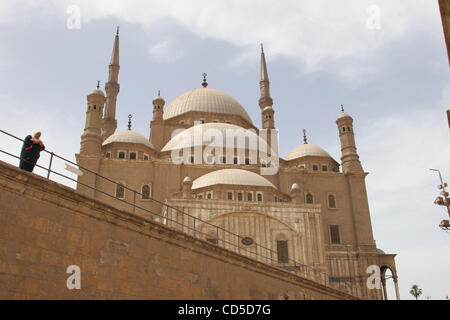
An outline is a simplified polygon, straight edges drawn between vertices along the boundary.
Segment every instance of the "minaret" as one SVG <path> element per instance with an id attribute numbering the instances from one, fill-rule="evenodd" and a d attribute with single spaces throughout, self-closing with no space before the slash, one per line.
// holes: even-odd
<path id="1" fill-rule="evenodd" d="M 160 92 L 158 89 L 158 95 L 152 102 L 154 107 L 153 110 L 153 121 L 162 121 L 164 112 L 163 108 L 165 104 L 165 100 L 160 96 Z"/>
<path id="2" fill-rule="evenodd" d="M 152 101 L 153 105 L 153 118 L 150 124 L 150 139 L 149 137 L 150 142 L 157 150 L 161 150 L 164 146 L 164 136 L 165 128 L 163 116 L 164 114 L 164 109 L 165 101 L 160 95 L 160 91 L 158 91 L 158 96 Z"/>
<path id="3" fill-rule="evenodd" d="M 106 105 L 104 117 L 103 122 L 103 132 L 102 137 L 103 141 L 105 140 L 114 133 L 117 127 L 116 112 L 116 104 L 117 96 L 119 92 L 120 88 L 118 81 L 118 77 L 120 68 L 119 63 L 119 27 L 117 27 L 117 32 L 115 38 L 113 50 L 109 67 L 109 74 L 108 81 L 105 86 L 106 94 Z"/>
<path id="4" fill-rule="evenodd" d="M 84 132 L 81 137 L 81 141 L 80 154 L 84 155 L 95 156 L 100 156 L 101 150 L 102 139 L 101 134 L 102 118 L 103 108 L 106 100 L 103 92 L 100 88 L 99 81 L 96 89 L 94 89 L 87 97 L 87 103 L 86 120 Z"/>
<path id="5" fill-rule="evenodd" d="M 267 68 L 263 46 L 261 43 L 261 69 L 260 90 L 260 94 L 259 105 L 261 109 L 262 113 L 262 129 L 274 129 L 274 111 L 272 107 L 274 102 L 270 96 L 270 85 Z"/>
<path id="6" fill-rule="evenodd" d="M 352 172 L 363 172 L 363 169 L 359 160 L 359 155 L 358 157 L 355 141 L 353 127 L 353 120 L 350 115 L 344 112 L 343 104 L 341 105 L 342 111 L 337 120 L 336 123 L 338 127 L 341 146 L 341 150 L 342 156 L 341 156 L 343 172 L 345 173 Z"/>
<path id="7" fill-rule="evenodd" d="M 336 122 L 338 127 L 341 146 L 341 157 L 344 176 L 346 183 L 346 190 L 348 190 L 349 208 L 348 213 L 351 218 L 351 227 L 350 232 L 346 234 L 348 244 L 355 248 L 358 258 L 359 271 L 357 271 L 358 277 L 366 279 L 367 275 L 368 266 L 380 264 L 378 260 L 373 258 L 378 254 L 374 240 L 365 181 L 366 173 L 364 172 L 357 154 L 353 128 L 353 120 L 350 115 L 344 112 L 342 104 L 342 111 Z M 375 296 L 374 290 L 368 290 L 364 280 L 357 280 L 361 285 L 363 292 L 366 297 Z"/>

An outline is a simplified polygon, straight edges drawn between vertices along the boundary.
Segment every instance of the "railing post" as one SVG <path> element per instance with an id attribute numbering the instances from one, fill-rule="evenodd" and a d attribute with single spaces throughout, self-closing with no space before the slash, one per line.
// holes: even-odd
<path id="1" fill-rule="evenodd" d="M 215 244 L 219 245 L 219 229 L 220 228 L 216 227 L 216 241 L 217 243 Z"/>
<path id="2" fill-rule="evenodd" d="M 48 181 L 50 176 L 51 170 L 52 162 L 54 154 L 52 151 L 50 157 L 50 158 L 48 171 L 47 176 Z"/>
<path id="3" fill-rule="evenodd" d="M 93 194 L 94 198 L 96 197 L 96 193 L 97 179 L 97 173 L 94 173 L 94 183 Z"/>
<path id="4" fill-rule="evenodd" d="M 135 214 L 136 202 L 136 192 L 134 189 L 134 193 L 133 206 L 133 214 Z"/>
<path id="5" fill-rule="evenodd" d="M 194 232 L 193 230 L 194 234 L 194 237 L 196 237 L 196 217 L 194 217 L 194 221 L 193 226 Z"/>
<path id="6" fill-rule="evenodd" d="M 169 208 L 166 204 L 166 215 L 165 213 L 166 217 L 166 225 L 169 225 L 169 217 L 168 219 L 169 212 Z"/>

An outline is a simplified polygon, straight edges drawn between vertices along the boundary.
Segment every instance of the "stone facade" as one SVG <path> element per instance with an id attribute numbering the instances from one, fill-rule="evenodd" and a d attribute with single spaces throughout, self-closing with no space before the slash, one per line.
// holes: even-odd
<path id="1" fill-rule="evenodd" d="M 185 230 L 179 223 L 189 225 L 185 218 L 166 208 L 164 204 L 173 206 L 189 214 L 201 223 L 220 226 L 261 246 L 275 251 L 284 246 L 283 255 L 288 255 L 289 263 L 283 263 L 283 267 L 294 267 L 295 262 L 328 273 L 328 281 L 344 282 L 357 288 L 357 294 L 367 299 L 382 299 L 381 290 L 367 290 L 367 267 L 374 265 L 391 269 L 397 279 L 394 259 L 395 255 L 386 255 L 376 248 L 373 236 L 365 180 L 367 174 L 363 169 L 357 151 L 352 118 L 342 110 L 336 121 L 337 128 L 336 141 L 340 141 L 342 154 L 341 165 L 322 148 L 306 143 L 299 146 L 286 158 L 280 158 L 276 174 L 262 176 L 266 184 L 252 182 L 255 174 L 259 176 L 262 168 L 274 164 L 264 162 L 259 154 L 255 162 L 250 162 L 251 149 L 247 144 L 242 149 L 226 147 L 214 151 L 218 159 L 218 151 L 227 157 L 222 162 L 205 163 L 202 155 L 209 146 L 201 141 L 200 146 L 189 145 L 192 157 L 180 164 L 174 163 L 171 145 L 176 138 L 173 132 L 190 132 L 200 128 L 216 126 L 218 131 L 236 127 L 253 130 L 257 136 L 266 129 L 269 134 L 265 140 L 274 153 L 278 152 L 277 142 L 269 137 L 276 127 L 273 104 L 264 52 L 261 53 L 261 96 L 259 100 L 261 111 L 262 129 L 257 128 L 239 103 L 224 93 L 208 88 L 205 80 L 202 87 L 188 92 L 176 99 L 176 110 L 173 102 L 164 109 L 166 101 L 158 94 L 153 103 L 153 118 L 149 137 L 145 137 L 129 128 L 129 132 L 115 132 L 113 126 L 118 90 L 109 92 L 111 83 L 118 85 L 118 34 L 116 36 L 106 97 L 106 109 L 102 124 L 98 119 L 98 111 L 94 112 L 90 109 L 94 102 L 92 92 L 88 97 L 86 129 L 90 134 L 82 136 L 80 153 L 75 156 L 84 173 L 79 179 L 78 192 L 92 196 L 93 192 L 87 185 L 103 191 L 94 193 L 96 199 L 109 202 L 119 209 L 128 209 L 131 202 L 157 215 L 167 216 L 156 220 L 176 229 Z M 236 169 L 248 176 L 248 180 L 235 184 L 217 180 L 195 189 L 196 182 L 213 172 L 228 170 L 231 180 L 235 178 Z M 205 229 L 205 240 L 214 242 L 213 231 Z M 267 263 L 267 259 L 255 254 L 252 258 Z M 102 93 L 97 93 L 96 104 L 102 99 Z M 166 110 L 170 110 L 170 118 L 164 117 Z M 92 129 L 92 123 L 98 124 L 96 130 Z M 232 251 L 237 251 L 230 246 L 225 246 Z M 277 259 L 271 263 L 279 266 Z M 235 246 L 241 244 L 237 238 Z M 198 153 L 203 160 L 198 161 Z M 110 196 L 115 194 L 117 201 Z"/>
<path id="2" fill-rule="evenodd" d="M 356 299 L 353 296 L 218 246 L 155 222 L 147 215 L 122 210 L 81 194 L 72 189 L 19 169 L 0 161 L 0 263 L 0 299 L 203 299 Z M 65 284 L 70 275 L 66 271 L 70 265 L 80 266 L 82 288 L 69 290 Z"/>

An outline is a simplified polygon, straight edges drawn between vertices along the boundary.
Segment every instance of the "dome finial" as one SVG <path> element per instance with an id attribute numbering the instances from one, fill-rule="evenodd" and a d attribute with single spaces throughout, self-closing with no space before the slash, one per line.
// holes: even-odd
<path id="1" fill-rule="evenodd" d="M 131 122 L 132 116 L 130 113 L 128 116 L 129 121 L 128 119 L 128 130 L 131 130 Z"/>
<path id="2" fill-rule="evenodd" d="M 264 43 L 259 44 L 261 45 L 261 52 L 264 53 L 263 44 Z"/>
<path id="3" fill-rule="evenodd" d="M 203 80 L 202 84 L 203 88 L 206 88 L 208 84 L 206 80 L 207 74 L 205 73 L 201 74 L 203 75 Z"/>
<path id="4" fill-rule="evenodd" d="M 158 97 L 160 97 L 160 90 L 158 90 Z"/>
<path id="5" fill-rule="evenodd" d="M 97 89 L 100 89 L 100 80 L 98 80 L 97 83 Z"/>
<path id="6" fill-rule="evenodd" d="M 117 26 L 116 36 L 117 35 L 119 35 L 119 26 Z"/>
<path id="7" fill-rule="evenodd" d="M 304 144 L 308 144 L 307 139 L 306 133 L 306 129 L 303 129 L 303 136 Z"/>
<path id="8" fill-rule="evenodd" d="M 342 103 L 341 106 L 341 111 L 344 112 L 344 107 Z"/>

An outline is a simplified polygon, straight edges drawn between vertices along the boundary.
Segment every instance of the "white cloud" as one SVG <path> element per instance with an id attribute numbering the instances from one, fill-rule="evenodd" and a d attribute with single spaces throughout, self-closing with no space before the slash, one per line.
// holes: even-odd
<path id="1" fill-rule="evenodd" d="M 157 21 L 165 19 L 172 19 L 177 22 L 185 29 L 200 37 L 226 41 L 238 46 L 255 46 L 262 42 L 266 44 L 267 50 L 274 56 L 280 54 L 299 59 L 305 62 L 308 72 L 320 69 L 324 60 L 351 57 L 361 52 L 367 56 L 378 48 L 396 40 L 404 35 L 407 30 L 421 29 L 433 31 L 429 26 L 438 24 L 439 14 L 437 3 L 430 4 L 430 0 L 416 0 L 413 5 L 410 0 L 352 0 L 334 1 L 324 0 L 282 1 L 268 0 L 246 1 L 236 0 L 194 1 L 176 0 L 166 1 L 126 0 L 32 1 L 3 0 L 0 6 L 0 17 L 8 17 L 7 22 L 14 23 L 14 17 L 23 17 L 24 3 L 31 3 L 33 8 L 37 7 L 48 16 L 53 13 L 63 19 L 67 18 L 66 9 L 69 4 L 76 4 L 81 7 L 82 21 L 86 23 L 109 17 L 113 17 L 149 28 Z M 367 21 L 373 17 L 367 10 L 372 4 L 380 7 L 380 30 L 367 28 Z M 359 70 L 348 70 L 349 77 L 353 77 Z M 365 66 L 362 74 L 376 71 Z M 154 48 L 157 56 L 164 44 Z"/>
<path id="2" fill-rule="evenodd" d="M 159 63 L 172 63 L 180 59 L 184 56 L 184 52 L 179 48 L 175 44 L 173 41 L 166 40 L 158 42 L 149 48 L 149 52 L 152 57 Z"/>

